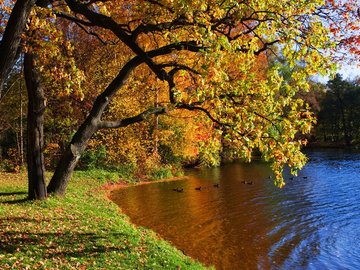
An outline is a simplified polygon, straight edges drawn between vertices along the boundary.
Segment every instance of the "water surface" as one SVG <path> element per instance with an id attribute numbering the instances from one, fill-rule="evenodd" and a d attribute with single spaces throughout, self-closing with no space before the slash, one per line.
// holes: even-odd
<path id="1" fill-rule="evenodd" d="M 186 254 L 208 265 L 215 265 L 217 269 L 360 269 L 360 154 L 341 151 L 326 150 L 309 153 L 310 161 L 298 176 L 291 180 L 289 174 L 284 174 L 288 184 L 281 190 L 275 187 L 269 176 L 272 172 L 265 163 L 257 162 L 246 164 L 235 163 L 212 169 L 189 171 L 190 179 L 139 186 L 113 191 L 112 198 L 132 220 L 135 224 L 151 228 L 180 249 Z M 172 191 L 178 188 L 184 192 Z M 243 181 L 252 182 L 244 185 Z M 194 189 L 201 186 L 201 191 Z M 220 187 L 214 187 L 217 182 Z"/>

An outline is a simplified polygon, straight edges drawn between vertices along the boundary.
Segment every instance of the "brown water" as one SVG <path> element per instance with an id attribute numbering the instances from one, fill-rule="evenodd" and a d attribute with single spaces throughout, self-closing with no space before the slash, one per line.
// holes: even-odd
<path id="1" fill-rule="evenodd" d="M 309 153 L 311 160 L 299 175 L 292 180 L 287 180 L 287 185 L 281 190 L 277 189 L 268 177 L 272 173 L 266 164 L 259 162 L 248 164 L 230 164 L 214 169 L 188 171 L 191 179 L 145 185 L 118 190 L 112 192 L 112 198 L 132 220 L 136 224 L 150 228 L 172 243 L 188 255 L 208 265 L 215 265 L 217 269 L 360 269 L 360 154 L 335 151 L 319 151 Z M 241 183 L 245 180 L 253 181 L 253 185 Z M 172 191 L 177 188 L 183 188 L 183 192 Z M 201 186 L 205 188 L 200 191 L 194 189 Z M 219 183 L 219 187 L 214 187 L 214 183 Z"/>

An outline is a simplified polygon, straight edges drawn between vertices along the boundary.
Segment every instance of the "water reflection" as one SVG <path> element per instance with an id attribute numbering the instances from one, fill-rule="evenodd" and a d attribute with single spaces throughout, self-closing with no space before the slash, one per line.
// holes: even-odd
<path id="1" fill-rule="evenodd" d="M 330 151 L 330 152 L 310 152 L 311 161 L 297 178 L 287 181 L 287 185 L 281 190 L 277 189 L 268 177 L 272 173 L 267 165 L 259 162 L 250 164 L 229 164 L 220 168 L 205 170 L 194 170 L 189 173 L 191 179 L 133 187 L 112 192 L 112 197 L 135 224 L 149 227 L 174 244 L 185 253 L 208 265 L 215 265 L 217 269 L 336 269 L 360 269 L 360 205 L 360 155 L 352 153 Z M 174 192 L 175 188 L 183 188 L 184 192 Z M 252 185 L 242 183 L 245 181 L 253 181 Z M 214 183 L 219 183 L 219 187 L 214 187 Z M 201 186 L 201 191 L 194 189 Z"/>

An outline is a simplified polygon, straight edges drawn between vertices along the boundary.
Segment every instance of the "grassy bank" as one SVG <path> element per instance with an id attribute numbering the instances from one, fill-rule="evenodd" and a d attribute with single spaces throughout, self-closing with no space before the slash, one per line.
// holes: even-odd
<path id="1" fill-rule="evenodd" d="M 136 227 L 131 224 L 126 216 L 120 213 L 118 207 L 106 198 L 106 192 L 101 188 L 107 180 L 84 177 L 84 174 L 78 173 L 71 182 L 65 198 L 50 198 L 46 201 L 36 202 L 26 201 L 26 175 L 0 173 L 0 269 L 205 269 L 202 265 L 185 256 L 168 243 L 158 238 L 156 234 L 146 229 Z"/>

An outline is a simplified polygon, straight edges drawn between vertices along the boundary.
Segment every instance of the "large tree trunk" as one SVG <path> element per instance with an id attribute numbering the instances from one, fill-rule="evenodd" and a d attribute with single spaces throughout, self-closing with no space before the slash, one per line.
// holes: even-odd
<path id="1" fill-rule="evenodd" d="M 43 151 L 44 143 L 44 134 L 43 130 L 44 118 L 45 102 L 44 93 L 40 83 L 39 75 L 36 71 L 33 60 L 33 55 L 29 54 L 25 54 L 24 63 L 24 72 L 28 95 L 28 113 L 27 136 L 28 140 L 27 147 L 28 192 L 29 199 L 45 199 L 47 195 L 45 180 L 45 171 Z"/>
<path id="2" fill-rule="evenodd" d="M 98 126 L 96 123 L 100 121 L 100 116 L 99 114 L 97 118 L 89 116 L 76 133 L 71 141 L 70 145 L 66 148 L 65 152 L 60 159 L 56 168 L 53 176 L 47 188 L 48 193 L 54 193 L 60 195 L 64 195 L 67 188 L 68 183 L 75 168 L 82 154 L 86 148 L 88 142 L 92 135 L 98 130 Z"/>
<path id="3" fill-rule="evenodd" d="M 15 61 L 21 39 L 21 35 L 23 32 L 32 7 L 35 5 L 36 0 L 17 0 L 14 6 L 8 22 L 2 39 L 0 45 L 0 97 L 2 96 L 2 92 L 4 83 Z"/>

